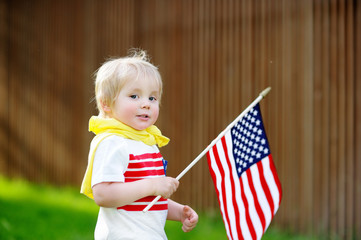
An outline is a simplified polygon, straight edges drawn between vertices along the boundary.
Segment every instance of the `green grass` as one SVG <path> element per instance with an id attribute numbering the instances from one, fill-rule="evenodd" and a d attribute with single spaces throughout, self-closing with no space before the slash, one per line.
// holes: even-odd
<path id="1" fill-rule="evenodd" d="M 97 218 L 98 208 L 94 202 L 79 193 L 79 189 L 72 187 L 65 187 L 59 188 L 48 186 L 31 184 L 24 181 L 16 180 L 11 181 L 0 176 L 0 239 L 7 240 L 39 240 L 43 239 L 60 240 L 72 240 L 93 239 L 93 233 Z M 166 230 L 169 240 L 176 240 L 196 239 L 218 240 L 227 239 L 224 227 L 223 222 L 218 211 L 206 214 L 200 213 L 198 226 L 191 233 L 183 233 L 179 222 L 168 221 L 166 225 Z M 277 239 L 277 240 L 288 239 L 300 240 L 309 238 L 300 236 L 296 236 L 270 228 L 262 239 L 270 240 Z"/>
<path id="2" fill-rule="evenodd" d="M 51 239 L 58 240 L 71 239 L 92 239 L 98 210 L 97 206 L 89 199 L 80 195 L 74 188 L 58 188 L 46 186 L 40 186 L 27 183 L 23 181 L 10 181 L 0 178 L 0 239 L 14 239 L 19 240 L 24 239 Z"/>

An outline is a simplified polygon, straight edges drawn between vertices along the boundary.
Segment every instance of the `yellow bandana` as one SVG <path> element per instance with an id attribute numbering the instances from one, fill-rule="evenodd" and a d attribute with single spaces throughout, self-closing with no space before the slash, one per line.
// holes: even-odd
<path id="1" fill-rule="evenodd" d="M 93 116 L 89 122 L 89 131 L 93 132 L 97 135 L 103 133 L 112 133 L 123 136 L 125 138 L 141 141 L 148 145 L 153 145 L 157 144 L 160 147 L 164 146 L 169 143 L 169 138 L 162 135 L 160 130 L 154 125 L 151 126 L 144 130 L 136 130 L 130 127 L 115 119 L 111 118 L 104 118 Z"/>
<path id="2" fill-rule="evenodd" d="M 154 125 L 151 126 L 144 130 L 136 130 L 112 118 L 107 118 L 107 119 L 95 116 L 92 116 L 89 121 L 89 131 L 93 132 L 97 135 L 92 142 L 91 145 L 88 158 L 88 164 L 84 178 L 82 184 L 80 192 L 93 199 L 93 195 L 91 185 L 92 174 L 93 164 L 95 152 L 100 142 L 107 137 L 111 135 L 118 135 L 123 137 L 129 139 L 140 141 L 148 145 L 154 145 L 156 144 L 160 147 L 167 145 L 170 139 L 162 135 L 160 130 Z"/>

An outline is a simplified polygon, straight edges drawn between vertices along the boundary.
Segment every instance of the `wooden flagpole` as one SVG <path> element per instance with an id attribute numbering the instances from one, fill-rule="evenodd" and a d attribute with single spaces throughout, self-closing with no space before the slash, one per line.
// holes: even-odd
<path id="1" fill-rule="evenodd" d="M 242 118 L 258 103 L 270 92 L 271 88 L 272 87 L 267 87 L 269 88 L 264 89 L 259 95 L 242 113 L 231 123 L 207 146 L 180 174 L 175 178 L 178 180 L 182 177 L 200 160 L 225 134 L 228 131 Z M 145 207 L 143 211 L 144 213 L 148 211 L 161 197 L 159 194 L 151 203 L 149 203 L 147 207 Z"/>

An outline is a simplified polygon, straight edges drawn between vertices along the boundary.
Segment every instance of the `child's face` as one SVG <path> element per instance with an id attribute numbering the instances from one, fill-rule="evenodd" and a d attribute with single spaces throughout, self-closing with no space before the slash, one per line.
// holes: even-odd
<path id="1" fill-rule="evenodd" d="M 135 81 L 127 83 L 121 90 L 115 101 L 115 102 L 111 110 L 111 116 L 121 122 L 137 130 L 143 130 L 147 128 L 155 123 L 158 117 L 159 113 L 159 87 L 155 80 L 147 78 L 140 78 Z"/>

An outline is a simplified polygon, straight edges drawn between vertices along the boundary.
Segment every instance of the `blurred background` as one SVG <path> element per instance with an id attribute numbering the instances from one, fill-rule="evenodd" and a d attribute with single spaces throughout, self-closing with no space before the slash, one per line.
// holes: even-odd
<path id="1" fill-rule="evenodd" d="M 153 63 L 160 68 L 164 84 L 161 112 L 157 125 L 172 141 L 160 151 L 169 162 L 167 174 L 175 177 L 239 114 L 269 85 L 273 89 L 260 104 L 272 153 L 283 189 L 283 200 L 272 224 L 298 232 L 334 236 L 344 239 L 361 238 L 361 78 L 361 2 L 357 0 L 226 0 L 106 0 L 72 0 L 58 1 L 36 0 L 0 0 L 0 175 L 59 186 L 80 186 L 86 168 L 89 145 L 94 134 L 88 133 L 88 119 L 95 114 L 93 73 L 108 57 L 125 56 L 130 48 L 141 48 L 147 51 Z M 182 178 L 180 188 L 173 198 L 200 211 L 218 210 L 218 203 L 205 157 Z"/>

